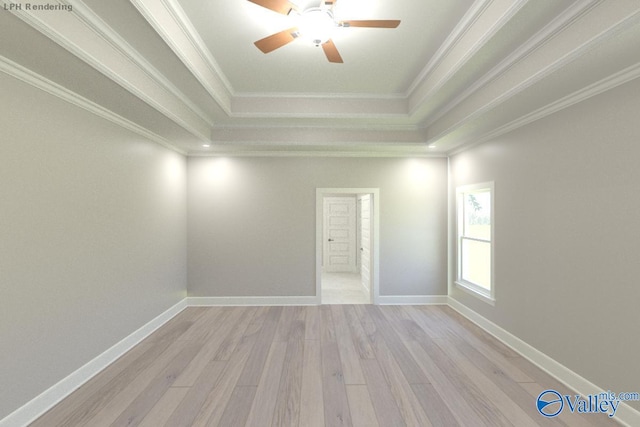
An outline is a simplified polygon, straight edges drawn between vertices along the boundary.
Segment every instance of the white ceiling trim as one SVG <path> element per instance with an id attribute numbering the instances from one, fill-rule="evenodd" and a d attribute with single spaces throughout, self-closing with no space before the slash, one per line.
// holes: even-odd
<path id="1" fill-rule="evenodd" d="M 340 99 L 353 100 L 353 99 L 366 101 L 373 100 L 402 100 L 407 99 L 405 95 L 398 93 L 381 94 L 363 93 L 322 93 L 322 94 L 310 92 L 242 92 L 237 94 L 233 97 L 236 99 L 251 98 L 268 98 L 266 99 L 279 97 L 292 98 L 317 99 Z"/>
<path id="2" fill-rule="evenodd" d="M 581 43 L 565 53 L 549 59 L 549 64 L 541 64 L 539 68 L 524 78 L 519 79 L 520 83 L 505 90 L 496 91 L 501 94 L 494 98 L 479 102 L 483 107 L 474 109 L 441 132 L 423 140 L 422 147 L 424 151 L 428 144 L 436 143 L 445 136 L 497 108 L 532 86 L 544 80 L 574 61 L 582 57 L 590 50 L 608 41 L 614 41 L 619 33 L 633 27 L 640 19 L 640 10 L 622 17 L 608 16 L 608 22 L 603 22 L 600 28 L 593 28 L 590 22 L 578 19 L 591 11 L 597 15 L 599 10 L 594 10 L 594 6 L 605 2 L 598 1 L 589 3 L 583 8 L 575 8 L 558 27 L 551 25 L 547 28 L 548 33 L 542 32 L 531 38 L 531 48 L 545 46 L 551 50 L 555 50 L 553 45 L 545 43 L 556 36 L 573 23 L 572 31 L 582 37 L 590 31 L 597 34 L 586 40 L 576 37 Z M 481 136 L 483 141 L 512 130 L 573 104 L 581 101 L 637 77 L 638 69 L 633 67 L 565 97 L 544 107 L 530 105 L 535 111 L 505 125 L 495 124 L 495 132 L 488 133 L 486 137 L 482 135 L 474 135 L 473 140 L 461 141 L 461 145 L 456 145 L 452 150 L 467 149 L 470 143 L 477 142 Z M 263 130 L 255 130 L 255 138 L 241 138 L 231 140 L 217 141 L 223 145 L 229 143 L 265 145 L 285 142 L 274 137 L 274 129 L 267 128 Z M 323 129 L 309 129 L 308 138 L 315 144 L 324 136 L 328 146 L 339 141 L 354 141 L 351 137 L 334 138 Z M 291 134 L 291 144 L 298 145 L 298 149 L 303 150 L 305 144 L 301 143 L 299 135 Z M 357 139 L 364 144 L 375 142 L 364 138 Z M 522 59 L 527 58 L 530 52 L 522 52 Z M 386 135 L 388 141 L 399 141 Z M 428 128 L 422 127 L 423 132 L 427 132 Z M 387 146 L 393 148 L 393 142 Z M 533 70 L 529 65 L 526 70 Z"/>
<path id="3" fill-rule="evenodd" d="M 388 142 L 380 143 L 356 143 L 352 142 L 346 145 L 338 144 L 314 144 L 301 146 L 291 145 L 277 145 L 254 143 L 243 144 L 239 145 L 235 143 L 228 144 L 222 143 L 216 143 L 206 151 L 188 154 L 190 156 L 238 156 L 279 157 L 287 156 L 294 157 L 440 157 L 446 157 L 445 153 L 432 150 L 422 143 L 392 143 Z"/>
<path id="4" fill-rule="evenodd" d="M 235 112 L 230 116 L 241 118 L 275 118 L 279 117 L 294 118 L 359 118 L 363 117 L 376 118 L 398 118 L 408 117 L 406 100 L 402 99 L 389 99 L 385 100 L 377 99 L 340 98 L 342 99 L 321 98 L 287 97 L 283 96 L 275 98 L 258 97 L 254 98 L 246 97 L 237 97 L 233 99 L 232 106 Z"/>
<path id="5" fill-rule="evenodd" d="M 479 137 L 474 137 L 473 142 L 464 144 L 449 152 L 448 155 L 454 155 L 491 140 L 564 109 L 595 96 L 638 78 L 640 78 L 640 62 L 621 71 L 588 86 L 549 104 L 508 123 L 495 129 L 494 130 Z"/>
<path id="6" fill-rule="evenodd" d="M 436 135 L 429 137 L 427 143 L 434 143 L 455 130 L 487 113 L 528 88 L 541 81 L 580 57 L 597 45 L 614 37 L 621 32 L 637 24 L 640 19 L 640 10 L 628 15 L 606 30 L 587 40 L 558 59 L 549 64 L 492 100 L 484 103 L 483 107 L 476 109 L 471 113 L 458 120 Z M 599 91 L 589 90 L 579 91 L 570 99 L 576 99 L 575 103 L 606 90 L 607 85 L 613 85 L 608 88 L 614 87 L 619 84 L 615 73 L 611 78 L 606 78 L 596 84 Z M 531 114 L 544 114 L 545 106 Z M 517 119 L 510 126 L 515 126 L 520 123 Z M 456 147 L 467 147 L 465 142 Z M 630 73 L 636 73 L 635 67 Z M 627 69 L 622 73 L 628 73 Z M 527 124 L 533 120 L 521 124 Z M 515 129 L 510 127 L 509 131 Z M 549 114 L 555 111 L 550 111 Z"/>
<path id="7" fill-rule="evenodd" d="M 533 36 L 494 67 L 439 110 L 423 123 L 426 128 L 439 119 L 464 100 L 508 71 L 512 66 L 525 58 L 531 53 L 542 46 L 579 19 L 604 0 L 591 0 L 586 2 L 582 1 L 575 2 L 571 7 L 566 10 Z"/>
<path id="8" fill-rule="evenodd" d="M 235 91 L 181 7 L 175 0 L 130 0 L 205 87 L 230 118 L 276 118 L 280 117 L 299 118 L 355 118 L 367 116 L 380 118 L 411 117 L 419 105 L 445 84 L 485 43 L 517 13 L 530 0 L 477 0 L 444 44 L 414 82 L 412 87 L 404 93 L 381 96 L 370 94 L 358 94 L 335 96 L 335 94 L 299 93 L 292 94 L 286 93 L 261 94 L 239 93 Z M 499 9 L 501 17 L 478 39 L 474 40 L 472 48 L 462 53 L 455 66 L 446 73 L 437 83 L 422 94 L 415 93 L 425 88 L 432 73 L 440 65 L 444 58 L 451 56 L 461 39 L 468 34 L 469 30 L 492 5 Z M 222 97 L 219 89 L 208 83 L 209 81 L 216 81 L 218 86 L 224 86 Z M 201 61 L 206 62 L 206 70 L 202 69 Z M 198 55 L 194 56 L 192 50 L 196 51 Z M 419 101 L 414 98 L 420 96 Z"/>
<path id="9" fill-rule="evenodd" d="M 159 84 L 181 101 L 193 112 L 197 115 L 210 126 L 213 126 L 213 122 L 204 111 L 194 103 L 172 83 L 158 70 L 152 65 L 124 39 L 81 1 L 75 0 L 67 0 L 73 7 L 73 11 L 92 29 L 116 47 L 133 62 L 137 65 Z"/>
<path id="10" fill-rule="evenodd" d="M 291 93 L 266 93 L 256 94 L 248 92 L 237 92 L 224 74 L 180 5 L 174 0 L 131 0 L 134 5 L 142 4 L 153 1 L 161 2 L 173 17 L 175 22 L 189 38 L 191 43 L 201 54 L 206 60 L 218 79 L 223 83 L 230 98 L 266 98 L 277 105 L 280 97 L 291 98 L 296 97 L 308 99 L 320 99 L 324 100 L 339 99 L 364 99 L 368 100 L 375 99 L 385 100 L 390 99 L 400 99 L 407 100 L 421 79 L 415 79 L 412 85 L 402 93 L 383 95 L 361 93 L 349 95 L 341 94 Z M 419 76 L 428 77 L 430 70 L 437 65 L 442 58 L 446 56 L 448 52 L 467 31 L 470 26 L 476 21 L 478 17 L 494 0 L 476 0 L 470 9 L 471 13 L 466 14 L 454 32 L 447 39 L 448 44 L 441 47 Z M 246 112 L 231 107 L 228 109 L 222 106 L 231 117 L 249 117 Z M 185 63 L 193 72 L 193 67 Z M 517 0 L 521 2 L 529 0 Z M 147 17 L 146 12 L 142 15 Z"/>
<path id="11" fill-rule="evenodd" d="M 449 80 L 455 76 L 458 72 L 500 29 L 504 27 L 519 10 L 527 4 L 529 0 L 504 0 L 505 4 L 500 4 L 492 1 L 491 6 L 500 7 L 506 7 L 506 10 L 500 9 L 502 12 L 500 16 L 479 38 L 475 38 L 469 31 L 473 25 L 469 27 L 463 36 L 458 39 L 455 45 L 447 52 L 447 57 L 452 57 L 457 53 L 455 48 L 463 46 L 460 42 L 466 36 L 472 37 L 474 41 L 469 49 L 462 52 L 452 65 L 447 67 L 447 71 L 438 79 L 434 72 L 421 82 L 410 95 L 408 100 L 409 104 L 409 115 L 413 115 L 433 94 L 443 87 Z M 477 24 L 482 16 L 487 13 L 492 12 L 492 8 L 488 7 L 483 9 L 482 13 L 474 20 L 473 24 Z M 433 71 L 437 70 L 439 66 L 444 64 L 444 57 L 438 66 Z M 430 83 L 431 77 L 438 80 Z"/>
<path id="12" fill-rule="evenodd" d="M 197 31 L 193 26 L 187 15 L 176 0 L 161 0 L 163 4 L 172 15 L 175 21 L 181 28 L 185 35 L 190 38 L 191 43 L 209 64 L 211 68 L 224 86 L 225 90 L 224 96 L 227 97 L 235 95 L 231 84 L 208 49 Z"/>
<path id="13" fill-rule="evenodd" d="M 101 34 L 75 10 L 75 5 L 73 11 L 66 13 L 54 13 L 36 14 L 25 9 L 13 11 L 16 16 L 112 80 L 120 85 L 194 135 L 204 139 L 208 138 L 210 125 L 187 106 L 180 97 L 171 92 L 142 69 L 118 47 L 109 41 Z"/>
<path id="14" fill-rule="evenodd" d="M 132 2 L 203 85 L 230 118 L 275 118 L 284 116 L 293 118 L 324 117 L 356 118 L 372 114 L 376 117 L 410 117 L 413 113 L 408 106 L 409 99 L 414 96 L 417 89 L 424 85 L 430 74 L 451 51 L 479 18 L 497 0 L 477 0 L 435 56 L 420 74 L 409 89 L 402 93 L 388 95 L 364 94 L 354 94 L 346 95 L 307 93 L 239 93 L 235 91 L 181 7 L 175 0 L 131 0 Z M 508 7 L 496 24 L 485 33 L 472 50 L 463 55 L 459 68 L 529 0 L 502 0 Z M 429 96 L 456 73 L 457 67 L 441 81 L 439 86 L 422 97 L 423 99 Z M 340 113 L 336 113 L 336 100 L 346 100 L 339 109 Z M 375 112 L 363 110 L 373 105 L 377 107 Z M 206 62 L 205 70 L 201 61 Z M 194 49 L 198 56 L 193 55 Z M 214 81 L 215 85 L 207 83 Z"/>
<path id="15" fill-rule="evenodd" d="M 213 129 L 211 137 L 212 143 L 226 145 L 234 144 L 265 145 L 273 144 L 277 145 L 302 147 L 311 145 L 318 146 L 334 146 L 338 144 L 345 146 L 351 146 L 361 144 L 373 144 L 396 147 L 400 144 L 419 144 L 426 147 L 425 142 L 427 138 L 426 130 L 422 129 L 405 130 L 373 129 L 365 129 L 361 128 L 353 129 L 292 127 L 283 127 L 277 128 L 266 127 L 260 128 Z"/>
<path id="16" fill-rule="evenodd" d="M 404 94 L 404 98 L 408 98 L 416 91 L 419 86 L 423 85 L 433 71 L 442 61 L 446 57 L 450 55 L 451 51 L 462 37 L 464 36 L 479 17 L 494 0 L 476 0 L 451 33 L 447 37 L 443 43 L 421 72 L 418 74 L 412 83 L 407 89 Z"/>
<path id="17" fill-rule="evenodd" d="M 410 124 L 384 124 L 374 123 L 363 125 L 358 125 L 339 123 L 331 123 L 331 130 L 355 130 L 360 131 L 364 130 L 373 131 L 403 131 L 407 132 L 414 131 L 427 131 L 426 127 Z M 297 123 L 288 124 L 274 123 L 275 124 L 261 125 L 254 124 L 242 125 L 225 125 L 217 126 L 214 131 L 254 130 L 258 131 L 282 129 L 303 129 L 323 132 L 327 133 L 327 128 L 323 126 L 305 125 Z"/>
<path id="18" fill-rule="evenodd" d="M 111 111 L 40 75 L 0 55 L 0 71 L 34 87 L 113 123 L 125 129 L 133 132 L 145 138 L 161 145 L 173 151 L 174 151 L 186 156 L 186 152 L 180 150 L 164 138 Z"/>
<path id="19" fill-rule="evenodd" d="M 400 94 L 385 95 L 363 94 L 344 95 L 308 93 L 289 93 L 265 94 L 240 93 L 236 92 L 224 74 L 180 5 L 174 0 L 130 0 L 132 2 L 212 96 L 230 118 L 275 118 L 284 116 L 294 118 L 323 117 L 339 117 L 350 118 L 373 114 L 377 117 L 407 117 L 406 95 Z M 365 110 L 373 106 L 377 107 L 377 112 L 369 112 Z M 337 105 L 335 100 L 346 100 Z M 197 58 L 191 51 L 197 52 Z M 206 62 L 206 68 L 201 62 Z M 176 28 L 181 29 L 178 34 Z"/>
<path id="20" fill-rule="evenodd" d="M 101 73 L 155 110 L 171 120 L 171 132 L 187 130 L 191 135 L 178 142 L 188 152 L 202 150 L 202 155 L 333 156 L 350 157 L 426 156 L 431 157 L 454 153 L 525 125 L 637 77 L 640 73 L 640 65 L 628 66 L 636 59 L 628 53 L 637 39 L 640 10 L 631 0 L 614 4 L 603 0 L 577 0 L 558 7 L 527 0 L 475 0 L 468 9 L 455 9 L 463 16 L 431 59 L 406 90 L 390 94 L 358 93 L 236 93 L 177 0 L 129 0 L 204 88 L 192 99 L 150 62 L 96 13 L 80 0 L 50 0 L 74 6 L 71 13 L 51 14 L 15 11 L 16 16 L 94 68 L 90 75 L 103 80 Z M 26 69 L 21 69 L 8 59 L 0 62 L 0 71 L 7 73 L 135 132 L 179 152 L 170 142 L 154 133 L 161 129 L 150 122 L 146 129 Z M 509 38 L 521 19 L 527 23 L 527 41 L 522 32 L 516 40 Z M 213 146 L 208 153 L 192 135 L 211 142 Z M 503 58 L 498 64 L 483 62 L 484 52 L 496 60 Z M 586 70 L 580 79 L 574 77 L 577 69 Z M 428 149 L 427 145 L 436 142 L 437 150 Z M 609 77 L 603 77 L 622 68 L 629 67 Z M 530 11 L 538 21 L 527 19 Z"/>
<path id="21" fill-rule="evenodd" d="M 175 2 L 158 0 L 129 0 L 133 4 L 203 86 L 225 112 L 231 115 L 231 104 L 232 92 L 228 81 L 215 62 L 209 52 L 182 10 Z"/>
<path id="22" fill-rule="evenodd" d="M 338 151 L 335 148 L 330 151 L 319 151 L 307 150 L 303 151 L 281 150 L 274 150 L 264 151 L 258 150 L 236 151 L 220 151 L 204 153 L 197 153 L 189 154 L 189 157 L 322 157 L 355 158 L 404 158 L 408 157 L 415 158 L 445 158 L 448 156 L 442 153 L 438 154 L 425 153 L 422 149 L 414 151 L 406 150 L 402 152 L 392 152 L 386 151 L 380 152 L 368 151 L 348 151 L 344 150 Z"/>
<path id="23" fill-rule="evenodd" d="M 335 96 L 335 94 L 292 93 L 264 94 L 236 93 L 182 9 L 175 0 L 132 0 L 132 2 L 201 82 L 229 117 L 236 118 L 358 118 L 367 116 L 377 118 L 410 118 L 422 104 L 456 74 L 473 56 L 484 45 L 526 4 L 528 0 L 509 1 L 477 0 L 463 19 L 419 76 L 405 95 L 377 96 L 372 94 Z M 501 74 L 513 64 L 560 31 L 587 8 L 602 0 L 595 0 L 590 2 L 577 2 L 558 22 L 557 26 L 550 25 L 547 33 L 520 48 L 463 93 L 446 105 L 444 111 L 438 111 L 438 118 L 429 118 L 429 125 L 476 91 Z M 501 15 L 488 30 L 460 55 L 454 66 L 448 69 L 444 75 L 416 99 L 417 92 L 427 86 L 432 75 L 445 58 L 454 55 L 459 42 L 491 7 L 501 8 Z M 201 61 L 206 63 L 204 74 Z M 206 84 L 212 80 L 216 84 Z M 224 87 L 221 96 L 220 86 Z M 170 26 L 160 24 L 166 24 L 168 19 Z"/>

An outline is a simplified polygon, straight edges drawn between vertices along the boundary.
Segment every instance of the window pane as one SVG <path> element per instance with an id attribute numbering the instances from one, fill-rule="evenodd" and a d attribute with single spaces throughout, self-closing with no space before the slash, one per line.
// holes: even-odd
<path id="1" fill-rule="evenodd" d="M 491 244 L 487 242 L 476 241 L 462 238 L 462 254 L 461 278 L 466 281 L 471 282 L 488 290 L 490 289 L 491 279 Z"/>
<path id="2" fill-rule="evenodd" d="M 464 201 L 464 236 L 487 240 L 491 240 L 491 192 L 487 190 L 481 190 L 479 191 L 463 193 Z"/>

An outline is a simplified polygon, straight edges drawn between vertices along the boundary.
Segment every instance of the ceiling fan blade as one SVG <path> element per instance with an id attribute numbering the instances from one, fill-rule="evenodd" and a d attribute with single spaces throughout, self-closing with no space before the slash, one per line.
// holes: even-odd
<path id="1" fill-rule="evenodd" d="M 400 24 L 401 20 L 349 20 L 347 21 L 341 21 L 339 25 L 346 27 L 358 27 L 381 28 L 396 28 Z"/>
<path id="2" fill-rule="evenodd" d="M 287 15 L 289 14 L 291 10 L 296 7 L 287 0 L 247 0 L 253 3 L 271 10 L 275 12 Z"/>
<path id="3" fill-rule="evenodd" d="M 254 44 L 265 54 L 277 49 L 295 40 L 299 31 L 296 27 L 293 27 L 271 35 L 255 42 Z"/>
<path id="4" fill-rule="evenodd" d="M 343 63 L 343 60 L 338 51 L 335 45 L 331 39 L 321 45 L 327 58 L 329 62 L 336 63 Z"/>

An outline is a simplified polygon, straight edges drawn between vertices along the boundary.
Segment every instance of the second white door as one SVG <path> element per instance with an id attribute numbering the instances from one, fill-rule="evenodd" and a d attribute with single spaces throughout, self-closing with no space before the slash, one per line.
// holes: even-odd
<path id="1" fill-rule="evenodd" d="M 361 266 L 361 279 L 362 285 L 369 293 L 371 288 L 371 253 L 372 243 L 371 228 L 372 222 L 371 195 L 367 194 L 360 197 L 361 204 L 360 225 L 361 230 L 360 247 L 361 254 L 360 258 Z"/>

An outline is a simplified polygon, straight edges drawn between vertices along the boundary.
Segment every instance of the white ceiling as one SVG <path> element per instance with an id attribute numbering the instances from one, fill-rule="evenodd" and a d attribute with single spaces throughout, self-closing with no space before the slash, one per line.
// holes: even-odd
<path id="1" fill-rule="evenodd" d="M 426 65 L 472 3 L 468 0 L 436 1 L 410 1 L 400 5 L 397 1 L 341 0 L 336 3 L 336 19 L 401 19 L 401 25 L 396 29 L 338 28 L 333 36 L 333 40 L 344 59 L 344 64 L 333 64 L 328 62 L 322 50 L 302 39 L 266 55 L 253 46 L 254 41 L 295 25 L 295 17 L 278 14 L 248 1 L 225 2 L 220 0 L 207 2 L 196 0 L 180 0 L 179 4 L 224 73 L 236 95 L 278 96 L 286 93 L 307 96 L 356 96 L 397 97 L 405 94 L 418 74 Z"/>
<path id="2" fill-rule="evenodd" d="M 636 0 L 339 0 L 335 11 L 339 19 L 400 19 L 398 29 L 339 28 L 333 38 L 345 64 L 328 63 L 322 50 L 299 39 L 265 56 L 252 42 L 292 26 L 292 16 L 281 15 L 244 0 L 67 0 L 73 11 L 0 11 L 0 69 L 93 111 L 188 155 L 446 155 L 506 132 L 634 78 L 640 76 L 640 3 Z"/>

